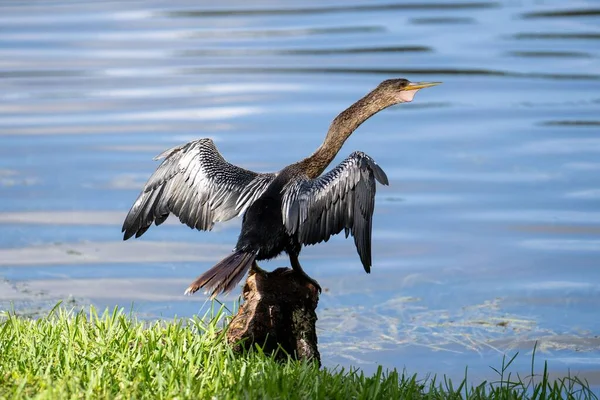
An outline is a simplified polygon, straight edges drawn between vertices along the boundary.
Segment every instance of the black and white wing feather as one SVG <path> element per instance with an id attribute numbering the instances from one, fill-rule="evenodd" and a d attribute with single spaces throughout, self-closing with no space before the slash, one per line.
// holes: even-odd
<path id="1" fill-rule="evenodd" d="M 180 221 L 190 227 L 200 230 L 211 230 L 215 222 L 228 220 L 243 213 L 252 202 L 263 193 L 274 178 L 276 174 L 259 174 L 228 163 L 219 153 L 211 139 L 201 139 L 167 150 L 154 159 L 165 159 L 150 178 L 129 212 L 123 224 L 124 241 L 134 235 L 139 238 L 154 222 L 157 226 L 164 222 L 171 213 L 179 217 Z"/>
<path id="2" fill-rule="evenodd" d="M 282 209 L 284 224 L 288 233 L 296 236 L 301 243 L 308 245 L 326 241 L 333 235 L 345 230 L 346 238 L 350 233 L 354 238 L 359 256 L 366 272 L 370 272 L 371 262 L 371 241 L 372 219 L 376 189 L 376 180 L 384 185 L 388 184 L 387 176 L 372 158 L 361 152 L 354 152 L 331 171 L 315 179 L 302 178 L 292 181 L 284 190 Z"/>

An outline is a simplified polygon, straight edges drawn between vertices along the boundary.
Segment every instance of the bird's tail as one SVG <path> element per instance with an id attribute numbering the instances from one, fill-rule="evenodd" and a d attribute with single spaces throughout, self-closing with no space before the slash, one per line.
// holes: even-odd
<path id="1" fill-rule="evenodd" d="M 255 260 L 255 254 L 242 251 L 236 251 L 225 258 L 218 263 L 199 277 L 186 289 L 185 294 L 190 295 L 203 288 L 211 294 L 211 299 L 221 292 L 225 293 L 230 292 L 242 278 Z"/>

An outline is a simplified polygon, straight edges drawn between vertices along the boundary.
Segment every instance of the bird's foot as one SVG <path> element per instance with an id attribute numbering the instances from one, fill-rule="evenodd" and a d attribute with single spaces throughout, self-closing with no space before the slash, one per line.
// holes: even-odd
<path id="1" fill-rule="evenodd" d="M 322 289 L 318 282 L 312 278 L 308 277 L 309 276 L 305 274 L 305 276 L 313 286 L 317 289 L 319 294 L 323 293 L 322 292 Z"/>
<path id="2" fill-rule="evenodd" d="M 265 274 L 268 272 L 266 271 L 260 267 L 259 266 L 255 260 L 252 264 L 250 271 L 253 272 L 258 273 Z"/>
<path id="3" fill-rule="evenodd" d="M 297 273 L 300 275 L 316 288 L 318 290 L 319 294 L 322 293 L 322 289 L 318 282 L 314 279 L 307 275 L 303 270 L 289 269 L 289 273 Z"/>

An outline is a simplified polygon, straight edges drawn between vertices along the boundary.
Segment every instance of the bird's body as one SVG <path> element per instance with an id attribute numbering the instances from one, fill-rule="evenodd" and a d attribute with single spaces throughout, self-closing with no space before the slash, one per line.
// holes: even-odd
<path id="1" fill-rule="evenodd" d="M 282 220 L 282 198 L 280 194 L 293 173 L 289 170 L 282 170 L 266 190 L 247 210 L 244 215 L 241 231 L 236 245 L 237 249 L 256 253 L 256 260 L 268 260 L 276 257 L 284 251 L 299 253 L 301 246 L 286 230 Z M 262 229 L 255 229 L 258 225 Z"/>
<path id="2" fill-rule="evenodd" d="M 275 173 L 257 173 L 240 168 L 225 161 L 210 139 L 200 139 L 166 151 L 158 157 L 164 160 L 149 180 L 128 214 L 123 225 L 124 239 L 142 235 L 153 223 L 160 224 L 172 213 L 178 216 L 183 223 L 200 230 L 210 230 L 215 222 L 228 220 L 240 214 L 244 215 L 238 242 L 232 253 L 198 278 L 185 292 L 191 294 L 201 288 L 209 290 L 213 296 L 221 292 L 228 292 L 235 286 L 254 262 L 273 258 L 284 252 L 289 255 L 292 267 L 320 289 L 319 285 L 305 274 L 298 260 L 302 246 L 321 242 L 342 231 L 353 236 L 365 272 L 371 272 L 371 225 L 376 187 L 375 181 L 388 185 L 387 176 L 373 159 L 361 152 L 355 152 L 328 173 L 321 175 L 353 131 L 370 116 L 391 105 L 412 100 L 415 91 L 435 83 L 411 83 L 403 79 L 383 81 L 379 86 L 334 119 L 324 142 L 314 154 Z"/>

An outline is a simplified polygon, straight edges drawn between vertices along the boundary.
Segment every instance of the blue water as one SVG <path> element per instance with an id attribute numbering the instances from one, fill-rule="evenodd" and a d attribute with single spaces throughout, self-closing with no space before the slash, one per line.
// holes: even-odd
<path id="1" fill-rule="evenodd" d="M 413 103 L 392 107 L 366 122 L 346 144 L 334 164 L 358 148 L 375 158 L 390 177 L 390 186 L 379 188 L 374 219 L 372 274 L 364 274 L 352 241 L 341 238 L 303 250 L 302 264 L 325 287 L 318 310 L 320 347 L 325 366 L 357 366 L 370 373 L 379 364 L 421 374 L 440 373 L 461 379 L 467 365 L 473 380 L 493 378 L 504 354 L 520 353 L 512 367 L 515 372 L 529 372 L 532 348 L 537 340 L 537 363 L 548 359 L 550 372 L 563 376 L 568 370 L 600 386 L 600 97 L 600 19 L 597 2 L 451 2 L 319 1 L 278 3 L 233 1 L 219 4 L 178 0 L 170 2 L 3 2 L 0 7 L 0 277 L 0 307 L 41 313 L 63 298 L 82 305 L 134 308 L 143 317 L 191 316 L 208 308 L 204 296 L 183 297 L 188 283 L 230 251 L 237 238 L 239 220 L 221 224 L 212 233 L 197 232 L 179 224 L 176 218 L 135 241 L 121 242 L 120 224 L 143 184 L 157 165 L 151 158 L 167 148 L 199 137 L 212 137 L 228 161 L 258 171 L 274 171 L 311 153 L 320 143 L 332 118 L 383 80 L 392 77 L 445 82 L 441 86 L 421 91 Z M 266 268 L 288 265 L 283 258 L 261 265 Z M 229 305 L 240 294 L 225 298 Z"/>

